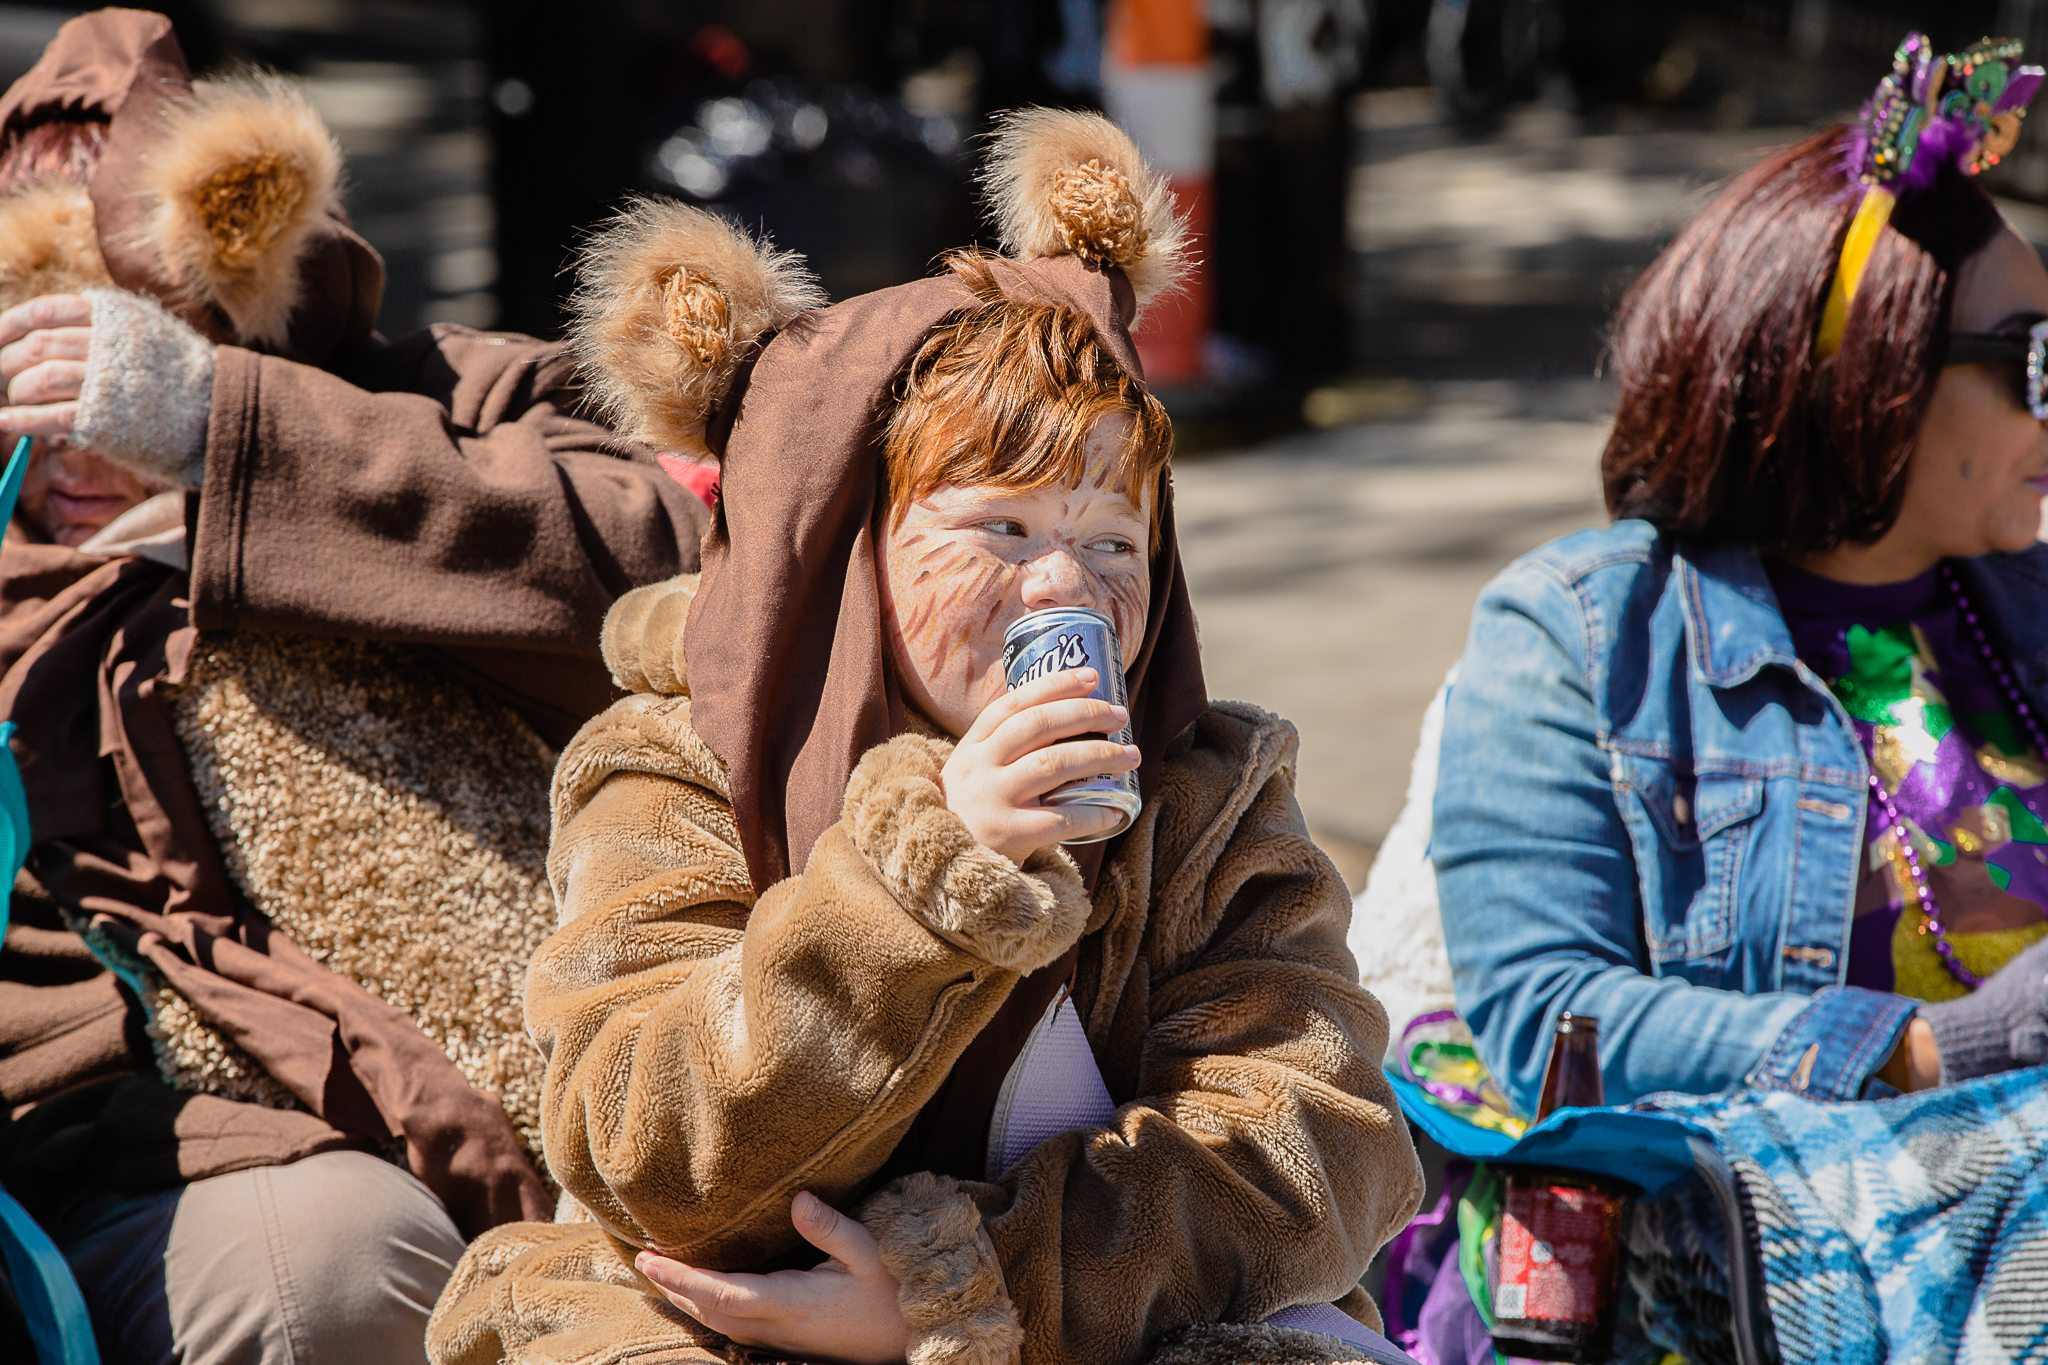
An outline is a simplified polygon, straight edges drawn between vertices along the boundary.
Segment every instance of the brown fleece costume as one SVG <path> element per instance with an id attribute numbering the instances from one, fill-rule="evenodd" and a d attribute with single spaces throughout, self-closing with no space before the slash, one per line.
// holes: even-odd
<path id="1" fill-rule="evenodd" d="M 540 1073 L 520 1009 L 526 963 L 554 920 L 543 864 L 551 751 L 616 696 L 597 649 L 603 612 L 631 587 L 695 568 L 705 506 L 588 415 L 560 346 L 444 325 L 393 344 L 373 333 L 383 267 L 338 208 L 336 153 L 309 107 L 275 83 L 193 84 L 162 15 L 105 10 L 68 23 L 34 70 L 0 98 L 0 140 L 50 118 L 112 120 L 90 185 L 43 184 L 0 199 L 0 308 L 51 290 L 116 287 L 157 298 L 218 345 L 200 488 L 185 495 L 189 572 L 140 556 L 91 554 L 47 543 L 18 521 L 0 549 L 0 713 L 12 718 L 36 838 L 0 959 L 0 1100 L 27 1113 L 0 1131 L 0 1178 L 47 1220 L 94 1188 L 147 1190 L 350 1145 L 404 1156 L 468 1232 L 552 1208 L 516 1128 L 537 1143 Z M 137 988 L 126 992 L 73 930 L 84 927 Z"/>
<path id="2" fill-rule="evenodd" d="M 1374 1251 L 1412 1214 L 1422 1186 L 1414 1153 L 1379 1066 L 1387 1024 L 1343 944 L 1350 904 L 1337 873 L 1308 838 L 1293 796 L 1294 730 L 1256 707 L 1203 701 L 1167 504 L 1134 717 L 1146 759 L 1146 810 L 1086 877 L 1064 849 L 1041 850 L 1020 867 L 978 845 L 946 806 L 940 776 L 951 742 L 919 732 L 895 701 L 873 604 L 876 432 L 895 374 L 930 326 L 970 300 L 950 277 L 920 281 L 793 320 L 749 361 L 709 429 L 726 456 L 724 494 L 701 593 L 690 579 L 629 594 L 608 617 L 605 641 L 615 678 L 637 693 L 584 728 L 557 768 L 550 868 L 564 922 L 533 964 L 527 1020 L 550 1059 L 542 1116 L 549 1164 L 586 1221 L 501 1227 L 475 1243 L 445 1291 L 428 1336 L 436 1363 L 702 1361 L 748 1357 L 668 1304 L 632 1267 L 636 1247 L 727 1270 L 803 1263 L 788 1206 L 802 1188 L 858 1212 L 898 1280 L 915 1362 L 1115 1363 L 1141 1359 L 1177 1331 L 1187 1359 L 1354 1360 L 1334 1340 L 1249 1325 L 1289 1305 L 1333 1302 L 1376 1322 L 1357 1281 Z M 996 1180 L 934 1171 L 924 1124 L 1025 983 L 1070 960 L 1075 1005 L 1118 1112 L 1112 1125 L 1049 1139 Z M 1123 267 L 1173 224 L 1144 214 L 1154 180 L 1119 132 L 1090 115 L 1027 115 L 999 151 L 998 188 L 1115 173 L 1137 244 L 1124 259 L 1085 227 L 1023 249 L 1003 286 L 1082 310 L 1120 357 L 1136 299 Z M 672 279 L 702 274 L 700 239 L 730 230 L 674 215 L 636 230 L 667 245 Z M 836 787 L 819 830 L 805 827 L 826 780 Z M 674 295 L 654 280 L 642 316 Z"/>

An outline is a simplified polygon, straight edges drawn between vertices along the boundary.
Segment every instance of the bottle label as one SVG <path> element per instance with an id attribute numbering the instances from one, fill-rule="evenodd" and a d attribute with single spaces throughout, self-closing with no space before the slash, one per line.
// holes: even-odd
<path id="1" fill-rule="evenodd" d="M 1604 1307 L 1623 1199 L 1597 1190 L 1565 1185 L 1526 1184 L 1516 1180 L 1508 1185 L 1499 1243 L 1499 1275 L 1494 1305 L 1496 1318 L 1594 1324 Z"/>

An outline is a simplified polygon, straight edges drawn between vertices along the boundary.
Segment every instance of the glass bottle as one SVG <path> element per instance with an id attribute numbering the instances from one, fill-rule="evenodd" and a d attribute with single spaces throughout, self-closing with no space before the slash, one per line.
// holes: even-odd
<path id="1" fill-rule="evenodd" d="M 1504 1186 L 1497 1243 L 1498 1270 L 1494 1291 L 1494 1344 L 1503 1354 L 1541 1360 L 1604 1361 L 1610 1353 L 1627 1217 L 1638 1190 L 1626 1182 L 1575 1171 L 1521 1166 L 1503 1168 Z M 1560 1107 L 1604 1107 L 1604 1088 L 1598 1060 L 1598 1019 L 1568 1012 L 1559 1015 L 1540 1099 L 1538 1123 Z"/>
<path id="2" fill-rule="evenodd" d="M 1566 1012 L 1559 1014 L 1540 1096 L 1536 1122 L 1540 1123 L 1561 1107 L 1605 1107 L 1604 1084 L 1598 1056 L 1598 1018 Z"/>

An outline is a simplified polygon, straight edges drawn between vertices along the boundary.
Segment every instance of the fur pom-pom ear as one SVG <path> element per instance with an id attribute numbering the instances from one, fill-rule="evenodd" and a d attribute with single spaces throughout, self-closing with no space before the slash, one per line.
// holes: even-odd
<path id="1" fill-rule="evenodd" d="M 171 107 L 141 185 L 151 204 L 142 235 L 156 247 L 171 291 L 170 306 L 214 305 L 227 317 L 239 340 L 281 344 L 300 298 L 299 257 L 315 227 L 338 206 L 343 162 L 339 149 L 303 92 L 281 77 L 257 74 L 196 87 L 190 102 Z"/>
<path id="2" fill-rule="evenodd" d="M 702 452 L 707 418 L 722 398 L 750 341 L 829 301 L 800 256 L 755 239 L 712 213 L 662 199 L 636 198 L 590 239 L 579 265 L 571 336 L 600 415 L 623 435 L 663 450 Z"/>
<path id="3" fill-rule="evenodd" d="M 1146 166 L 1129 136 L 1100 114 L 1032 107 L 1000 116 L 992 133 L 990 155 L 979 177 L 1005 251 L 1024 260 L 1070 254 L 1119 266 L 1126 272 L 1141 307 L 1179 287 L 1188 251 L 1187 235 L 1165 179 Z"/>
<path id="4" fill-rule="evenodd" d="M 99 248 L 94 213 L 86 187 L 68 182 L 52 181 L 30 186 L 0 200 L 0 310 L 52 293 L 76 293 L 89 288 L 110 287 L 112 283 Z"/>

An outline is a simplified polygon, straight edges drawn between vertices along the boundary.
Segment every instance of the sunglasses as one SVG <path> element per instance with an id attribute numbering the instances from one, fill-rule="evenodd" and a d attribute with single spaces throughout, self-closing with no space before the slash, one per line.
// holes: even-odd
<path id="1" fill-rule="evenodd" d="M 2034 323 L 2023 333 L 2006 334 L 1950 333 L 1943 365 L 1969 364 L 2018 365 L 2024 366 L 2024 381 L 2019 397 L 2032 416 L 2038 420 L 2048 421 L 2048 318 Z"/>

